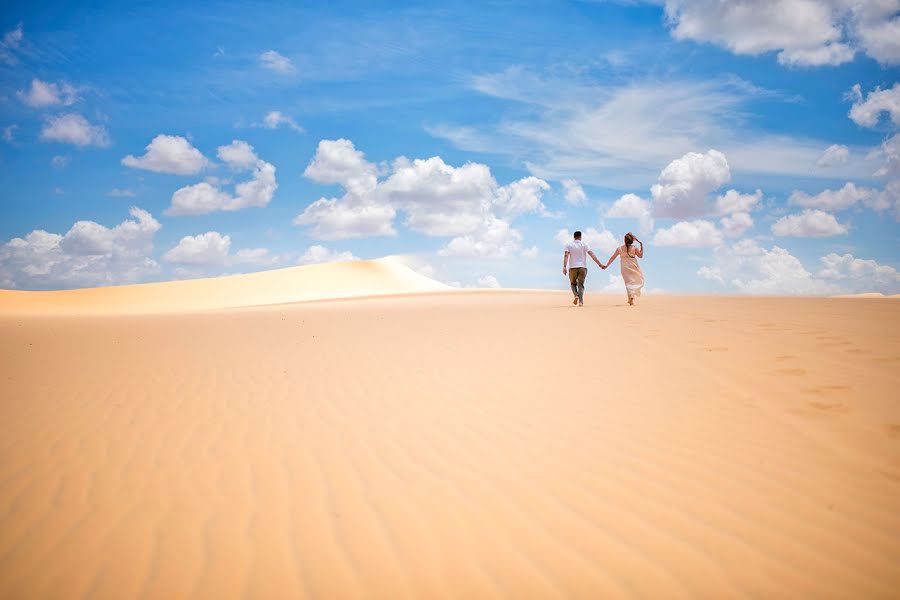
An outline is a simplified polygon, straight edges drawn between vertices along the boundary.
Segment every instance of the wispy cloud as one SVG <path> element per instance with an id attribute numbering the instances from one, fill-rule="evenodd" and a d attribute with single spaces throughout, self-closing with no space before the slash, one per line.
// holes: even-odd
<path id="1" fill-rule="evenodd" d="M 758 130 L 749 107 L 752 102 L 769 101 L 795 102 L 796 98 L 764 89 L 733 77 L 704 80 L 666 80 L 648 79 L 605 85 L 569 77 L 540 76 L 531 71 L 516 67 L 495 74 L 474 76 L 469 83 L 477 92 L 512 102 L 505 117 L 494 124 L 476 128 L 466 124 L 436 124 L 425 126 L 429 134 L 449 140 L 461 149 L 507 156 L 528 166 L 536 176 L 552 179 L 574 178 L 587 183 L 623 188 L 651 181 L 663 165 L 689 152 L 715 148 L 725 153 L 736 173 L 854 178 L 871 176 L 871 167 L 859 155 L 826 171 L 812 169 L 829 143 L 814 139 L 794 137 Z"/>
<path id="2" fill-rule="evenodd" d="M 285 75 L 296 73 L 296 68 L 290 59 L 273 50 L 269 50 L 261 54 L 259 58 L 261 65 L 267 69 Z"/>

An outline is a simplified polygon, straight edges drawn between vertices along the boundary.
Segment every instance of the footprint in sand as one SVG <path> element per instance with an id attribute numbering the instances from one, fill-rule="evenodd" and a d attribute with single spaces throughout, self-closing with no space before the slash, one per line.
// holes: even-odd
<path id="1" fill-rule="evenodd" d="M 838 385 L 829 385 L 825 386 L 820 386 L 803 390 L 804 393 L 822 396 L 829 396 L 842 394 L 851 390 L 850 386 Z"/>
<path id="2" fill-rule="evenodd" d="M 885 426 L 885 431 L 887 436 L 896 439 L 900 439 L 900 424 L 889 424 Z"/>
<path id="3" fill-rule="evenodd" d="M 830 402 L 814 401 L 810 401 L 809 405 L 818 410 L 832 412 L 842 412 L 846 410 L 846 408 L 843 403 L 839 402 Z"/>
<path id="4" fill-rule="evenodd" d="M 806 374 L 808 372 L 804 369 L 800 368 L 784 368 L 780 369 L 777 369 L 776 372 L 781 375 L 794 376 L 801 376 Z"/>
<path id="5" fill-rule="evenodd" d="M 780 355 L 775 357 L 776 362 L 781 362 L 793 360 L 796 360 L 798 357 L 794 355 Z"/>
<path id="6" fill-rule="evenodd" d="M 716 346 L 714 347 L 708 347 L 704 348 L 705 351 L 710 352 L 724 352 L 728 350 L 728 347 Z"/>

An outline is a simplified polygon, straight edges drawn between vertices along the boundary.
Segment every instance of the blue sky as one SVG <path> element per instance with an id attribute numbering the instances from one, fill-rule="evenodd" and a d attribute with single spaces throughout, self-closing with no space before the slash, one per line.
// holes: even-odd
<path id="1" fill-rule="evenodd" d="M 56 289 L 236 273 L 338 259 L 399 255 L 417 271 L 453 285 L 562 288 L 562 242 L 579 228 L 604 261 L 626 231 L 634 231 L 648 246 L 643 264 L 649 291 L 786 294 L 823 294 L 870 291 L 900 293 L 900 2 L 671 0 L 666 2 L 488 2 L 421 5 L 371 2 L 302 6 L 285 3 L 90 3 L 8 7 L 0 20 L 0 187 L 0 288 Z M 615 270 L 590 272 L 588 290 L 624 291 Z"/>

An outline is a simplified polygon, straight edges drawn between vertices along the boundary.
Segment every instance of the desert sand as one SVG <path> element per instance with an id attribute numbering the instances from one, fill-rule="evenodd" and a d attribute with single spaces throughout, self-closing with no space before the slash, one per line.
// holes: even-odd
<path id="1" fill-rule="evenodd" d="M 568 292 L 446 291 L 390 262 L 324 266 L 208 280 L 70 292 L 0 292 L 0 598 L 689 598 L 897 598 L 900 575 L 900 302 L 882 299 L 645 296 L 631 309 L 622 296 L 587 295 L 585 308 L 572 307 Z"/>

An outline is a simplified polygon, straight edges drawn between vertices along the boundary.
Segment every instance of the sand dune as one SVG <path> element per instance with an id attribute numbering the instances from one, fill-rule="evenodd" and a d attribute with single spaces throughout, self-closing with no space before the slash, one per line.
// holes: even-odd
<path id="1" fill-rule="evenodd" d="M 379 295 L 451 290 L 452 288 L 417 273 L 396 259 L 385 259 L 319 264 L 214 278 L 58 291 L 28 291 L 0 290 L 0 313 L 75 314 L 129 314 L 191 311 Z"/>
<path id="2" fill-rule="evenodd" d="M 502 292 L 427 294 L 186 313 L 70 317 L 0 313 L 0 598 L 632 598 L 896 598 L 900 582 L 900 304 L 866 299 L 648 297 L 631 309 L 619 298 L 589 296 L 585 309 L 569 306 L 567 294 Z M 135 290 L 149 290 L 171 309 L 162 287 L 142 286 L 129 289 L 128 301 L 145 307 Z"/>

